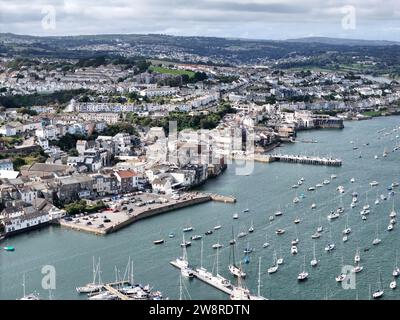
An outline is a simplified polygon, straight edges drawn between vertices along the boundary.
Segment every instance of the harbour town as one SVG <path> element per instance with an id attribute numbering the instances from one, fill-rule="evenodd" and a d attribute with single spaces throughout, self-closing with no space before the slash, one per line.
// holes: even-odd
<path id="1" fill-rule="evenodd" d="M 0 33 L 0 300 L 242 300 L 354 300 L 399 299 L 398 281 L 400 277 L 398 223 L 400 176 L 400 44 L 396 42 L 312 37 L 283 40 L 246 39 L 236 35 L 227 37 L 184 36 L 184 31 L 169 27 L 177 36 L 163 34 L 154 20 L 154 34 L 112 34 L 67 35 L 61 22 L 53 33 L 37 36 L 9 33 Z M 89 15 L 107 8 L 65 4 L 54 8 L 62 22 L 72 11 L 78 17 L 81 10 Z M 256 16 L 265 5 L 236 3 L 231 10 Z M 6 19 L 20 11 L 22 21 L 28 5 L 19 11 L 20 2 L 0 5 Z M 124 12 L 121 5 L 103 15 L 136 13 L 136 8 Z M 158 10 L 143 10 L 149 21 Z M 341 9 L 328 4 L 328 12 L 337 12 Z M 223 12 L 221 16 L 231 19 L 235 14 Z M 119 27 L 113 18 L 110 28 Z"/>
<path id="2" fill-rule="evenodd" d="M 396 259 L 396 250 L 386 250 L 394 241 L 397 185 L 398 129 L 399 123 L 395 116 L 364 122 L 349 122 L 343 131 L 306 131 L 299 134 L 301 140 L 317 140 L 317 143 L 286 144 L 282 150 L 288 154 L 317 154 L 321 148 L 341 157 L 343 166 L 310 166 L 299 163 L 267 163 L 255 162 L 254 173 L 248 176 L 236 176 L 235 169 L 239 162 L 229 165 L 225 174 L 198 187 L 197 195 L 233 194 L 237 202 L 228 203 L 209 201 L 194 206 L 184 207 L 152 218 L 141 220 L 103 238 L 52 225 L 48 228 L 7 239 L 2 243 L 12 245 L 17 249 L 12 253 L 1 252 L 3 261 L 1 272 L 5 274 L 11 262 L 16 267 L 17 275 L 5 280 L 8 289 L 0 291 L 2 297 L 21 297 L 22 274 L 25 274 L 25 288 L 34 288 L 40 272 L 33 271 L 49 259 L 44 254 L 38 255 L 32 272 L 24 268 L 24 254 L 39 246 L 52 255 L 51 262 L 71 284 L 53 292 L 58 299 L 86 297 L 77 294 L 75 289 L 88 281 L 91 270 L 92 252 L 101 258 L 104 285 L 130 280 L 113 269 L 123 270 L 128 256 L 136 257 L 131 260 L 136 280 L 154 285 L 164 297 L 179 298 L 181 292 L 188 292 L 191 298 L 225 299 L 231 297 L 233 287 L 250 289 L 241 297 L 260 297 L 268 299 L 279 299 L 290 294 L 290 298 L 334 299 L 351 298 L 357 295 L 359 299 L 366 299 L 382 286 L 384 298 L 396 299 L 396 291 L 389 288 Z M 353 264 L 356 255 L 363 261 L 354 265 L 362 267 L 362 272 L 357 273 L 357 285 L 355 290 L 344 290 L 336 280 L 342 264 Z M 180 276 L 170 264 L 177 258 L 185 257 L 195 279 Z M 236 252 L 235 265 L 246 274 L 238 287 L 238 278 L 231 275 L 228 266 L 232 265 L 232 246 Z M 219 289 L 207 282 L 226 279 L 227 284 Z M 303 267 L 308 280 L 304 282 L 296 279 Z M 378 172 L 366 169 L 383 162 Z M 106 288 L 102 297 L 116 295 Z M 325 279 L 326 289 L 318 285 L 319 279 Z M 41 291 L 36 294 L 43 299 L 49 295 Z M 394 231 L 386 231 L 390 219 Z M 317 267 L 310 266 L 309 261 L 316 259 Z M 163 244 L 155 245 L 153 241 L 164 239 Z M 378 246 L 371 243 L 377 239 L 382 240 Z M 134 249 L 135 243 L 142 243 L 141 248 Z M 342 229 L 350 229 L 350 234 L 343 234 Z M 129 288 L 130 284 L 122 284 L 119 288 Z M 244 188 L 236 189 L 236 183 L 242 184 Z M 189 230 L 183 233 L 186 239 L 182 241 L 182 230 Z M 359 214 L 363 209 L 371 212 Z M 183 192 L 180 197 L 190 197 Z M 336 141 L 344 141 L 344 147 Z M 144 198 L 131 204 L 143 202 Z M 236 240 L 233 247 L 230 240 Z M 188 241 L 191 245 L 182 247 Z M 113 277 L 114 272 L 121 276 Z M 367 203 L 370 209 L 364 209 Z"/>

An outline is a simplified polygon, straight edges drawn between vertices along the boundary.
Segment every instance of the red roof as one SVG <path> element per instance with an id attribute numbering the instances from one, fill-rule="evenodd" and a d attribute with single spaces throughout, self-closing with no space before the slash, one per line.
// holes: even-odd
<path id="1" fill-rule="evenodd" d="M 138 175 L 136 174 L 138 173 L 132 172 L 134 171 L 124 170 L 120 170 L 122 171 L 117 171 L 116 173 L 120 178 L 124 179 L 128 178 L 132 178 Z"/>

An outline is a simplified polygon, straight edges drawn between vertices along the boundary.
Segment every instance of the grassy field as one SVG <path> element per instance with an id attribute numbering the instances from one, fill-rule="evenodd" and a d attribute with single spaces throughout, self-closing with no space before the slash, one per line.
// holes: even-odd
<path id="1" fill-rule="evenodd" d="M 194 72 L 186 70 L 179 70 L 166 68 L 162 67 L 154 66 L 150 66 L 150 68 L 149 69 L 153 71 L 153 72 L 165 74 L 178 75 L 183 75 L 185 74 L 189 76 L 189 78 L 193 78 L 195 74 Z"/>

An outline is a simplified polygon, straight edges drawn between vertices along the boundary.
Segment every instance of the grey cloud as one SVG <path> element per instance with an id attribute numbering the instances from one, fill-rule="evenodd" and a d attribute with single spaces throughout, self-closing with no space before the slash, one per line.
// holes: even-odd
<path id="1" fill-rule="evenodd" d="M 70 34 L 123 33 L 142 33 L 161 32 L 181 35 L 249 36 L 257 38 L 267 38 L 278 39 L 317 34 L 323 36 L 346 35 L 350 37 L 368 38 L 374 35 L 400 41 L 400 0 L 394 0 L 370 0 L 177 0 L 88 0 L 84 1 L 76 0 L 0 0 L 0 32 L 13 32 L 27 34 L 48 35 L 50 31 L 41 29 L 40 22 L 43 17 L 40 9 L 46 5 L 54 5 L 57 15 L 57 29 L 50 33 L 59 35 Z M 352 31 L 344 31 L 340 26 L 343 15 L 341 8 L 350 4 L 356 8 L 357 28 Z M 383 34 L 383 30 L 392 30 Z"/>

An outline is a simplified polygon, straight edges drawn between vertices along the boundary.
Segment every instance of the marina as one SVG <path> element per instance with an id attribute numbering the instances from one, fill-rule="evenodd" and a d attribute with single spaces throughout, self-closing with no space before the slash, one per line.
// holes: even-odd
<path id="1" fill-rule="evenodd" d="M 398 212 L 400 204 L 397 187 L 390 191 L 386 189 L 400 180 L 398 165 L 400 152 L 390 152 L 387 157 L 374 158 L 375 154 L 383 154 L 383 140 L 389 148 L 398 142 L 393 135 L 384 135 L 400 123 L 397 117 L 386 117 L 368 121 L 350 122 L 343 131 L 318 131 L 318 143 L 284 144 L 286 154 L 334 154 L 343 159 L 342 166 L 311 166 L 289 163 L 256 163 L 250 177 L 235 176 L 235 163 L 229 167 L 224 174 L 198 188 L 199 193 L 235 195 L 236 202 L 231 204 L 209 200 L 194 206 L 178 208 L 170 212 L 143 219 L 105 237 L 94 237 L 90 234 L 53 225 L 46 229 L 33 231 L 3 241 L 1 247 L 12 246 L 17 249 L 13 252 L 0 251 L 1 259 L 0 272 L 3 285 L 0 289 L 0 297 L 14 299 L 21 296 L 21 281 L 23 273 L 27 274 L 27 286 L 37 289 L 42 297 L 48 294 L 40 288 L 41 266 L 50 264 L 57 268 L 57 289 L 53 293 L 57 299 L 87 299 L 86 295 L 76 293 L 76 288 L 88 282 L 88 276 L 92 271 L 92 255 L 101 256 L 103 275 L 111 275 L 115 265 L 124 265 L 128 256 L 134 256 L 136 277 L 145 283 L 151 283 L 167 297 L 173 299 L 178 297 L 178 278 L 169 262 L 181 254 L 182 229 L 190 222 L 194 230 L 186 233 L 186 240 L 195 235 L 202 235 L 201 241 L 193 241 L 187 252 L 192 265 L 200 265 L 200 242 L 204 240 L 204 267 L 211 271 L 216 250 L 211 247 L 216 243 L 224 245 L 219 250 L 220 275 L 234 284 L 237 279 L 228 272 L 230 241 L 235 238 L 240 260 L 246 275 L 246 287 L 256 293 L 258 285 L 258 257 L 261 257 L 261 295 L 270 299 L 353 299 L 358 295 L 359 299 L 372 299 L 372 293 L 384 291 L 383 299 L 399 299 L 398 291 L 390 289 L 397 263 L 395 248 L 400 245 L 396 223 L 392 232 L 386 231 L 393 209 Z M 182 279 L 192 299 L 228 299 L 229 292 L 213 289 L 194 275 L 195 279 Z M 342 256 L 344 265 L 358 266 L 356 290 L 344 290 L 334 279 L 341 274 Z M 256 251 L 248 254 L 250 261 L 247 265 L 243 263 L 244 252 L 248 244 Z M 330 222 L 327 216 L 343 205 L 344 212 Z M 298 134 L 303 139 L 316 138 L 316 132 L 306 131 Z M 360 211 L 367 202 L 370 206 L 367 220 L 363 220 Z M 291 255 L 291 242 L 297 239 L 298 255 Z M 283 260 L 275 272 L 269 273 L 275 252 L 276 265 Z M 358 207 L 350 208 L 354 194 L 358 194 Z M 308 273 L 307 281 L 299 281 L 297 277 L 304 271 Z M 296 189 L 291 188 L 302 176 L 305 182 Z M 152 241 L 163 238 L 165 243 L 155 246 Z M 117 283 L 114 279 L 103 276 L 105 283 Z M 358 150 L 354 151 L 350 141 L 357 141 Z M 335 248 L 328 253 L 324 248 L 333 244 Z M 295 205 L 292 201 L 297 193 L 300 201 Z M 322 185 L 311 192 L 307 189 L 318 184 Z M 381 240 L 378 246 L 371 244 L 376 238 Z M 342 241 L 345 229 L 348 237 L 346 242 Z M 343 186 L 344 194 L 337 191 L 338 186 Z M 241 232 L 246 233 L 242 239 L 236 236 Z M 377 196 L 380 201 L 379 205 L 373 205 Z M 278 236 L 275 230 L 286 230 Z M 236 220 L 232 218 L 233 213 L 239 213 Z M 301 220 L 300 224 L 293 224 L 295 219 Z M 360 148 L 364 157 L 358 158 Z M 381 133 L 376 132 L 383 128 L 389 128 Z M 380 185 L 370 186 L 374 180 Z M 254 232 L 247 232 L 253 224 Z M 208 229 L 215 232 L 206 236 Z M 274 216 L 278 210 L 284 214 Z M 378 279 L 380 268 L 382 280 Z M 314 202 L 317 208 L 310 209 Z"/>

